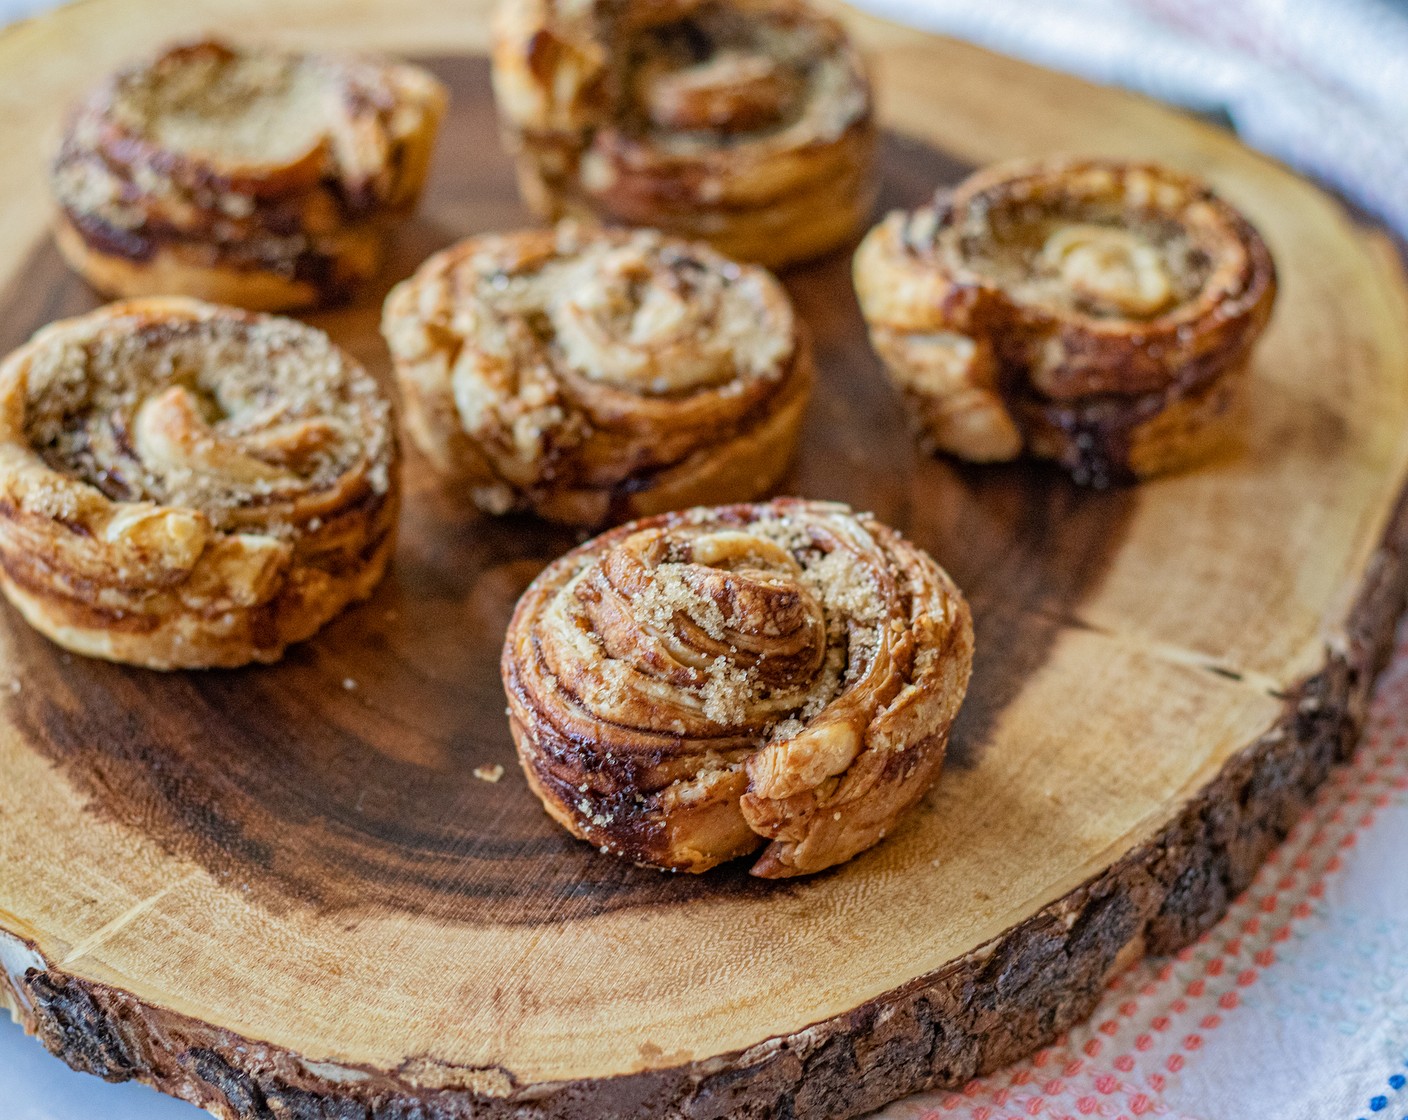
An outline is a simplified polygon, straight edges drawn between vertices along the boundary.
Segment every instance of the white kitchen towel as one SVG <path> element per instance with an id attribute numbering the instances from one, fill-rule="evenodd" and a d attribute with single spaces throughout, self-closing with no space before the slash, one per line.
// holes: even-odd
<path id="1" fill-rule="evenodd" d="M 1408 237 L 1408 3 L 1399 0 L 939 0 L 859 0 L 861 5 L 897 20 L 978 43 L 992 49 L 1109 84 L 1125 86 L 1198 111 L 1225 114 L 1247 143 L 1323 180 Z"/>
<path id="2" fill-rule="evenodd" d="M 53 0 L 0 0 L 0 25 L 6 24 L 36 14 L 41 11 L 58 6 Z"/>

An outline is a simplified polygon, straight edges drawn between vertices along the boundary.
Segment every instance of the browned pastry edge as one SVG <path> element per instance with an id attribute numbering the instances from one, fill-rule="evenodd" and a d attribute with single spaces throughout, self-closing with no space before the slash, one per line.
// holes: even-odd
<path id="1" fill-rule="evenodd" d="M 666 469 L 629 478 L 606 491 L 544 492 L 530 497 L 525 506 L 550 522 L 585 527 L 598 527 L 712 502 L 752 499 L 775 489 L 791 467 L 800 440 L 803 415 L 809 401 L 815 375 L 807 331 L 799 319 L 798 346 L 791 373 L 785 375 L 785 391 L 730 433 L 720 433 L 721 443 L 703 449 Z"/>
<path id="2" fill-rule="evenodd" d="M 384 167 L 321 173 L 309 182 L 307 160 L 290 167 L 226 169 L 196 156 L 167 151 L 103 116 L 113 83 L 129 72 L 125 70 L 91 92 L 74 110 L 53 167 L 56 178 L 90 163 L 122 182 L 121 208 L 149 210 L 140 223 L 115 224 L 100 209 L 76 206 L 61 198 L 55 216 L 55 241 L 68 264 L 106 297 L 179 294 L 259 311 L 285 311 L 344 303 L 380 269 L 389 231 L 413 209 L 423 185 L 447 94 L 437 81 L 417 67 L 386 66 L 403 85 L 391 94 L 416 107 L 420 119 L 412 132 L 392 138 Z M 188 55 L 233 55 L 234 50 L 213 40 L 171 47 L 156 62 Z M 164 219 L 151 191 L 160 189 L 182 199 L 180 225 Z M 349 87 L 345 95 L 349 112 L 367 113 L 374 100 L 362 89 Z M 413 78 L 414 94 L 403 88 Z"/>
<path id="3" fill-rule="evenodd" d="M 1248 362 L 1244 359 L 1211 379 L 1175 384 L 1166 390 L 1129 397 L 1106 396 L 1087 401 L 1053 403 L 1033 397 L 1018 398 L 1013 407 L 1033 456 L 1058 463 L 1079 483 L 1101 486 L 1111 483 L 1126 483 L 1178 470 L 1205 460 L 1222 450 L 1233 451 L 1248 405 Z"/>
<path id="4" fill-rule="evenodd" d="M 844 1013 L 749 1048 L 666 1068 L 599 1080 L 525 1085 L 504 1067 L 435 1068 L 430 1080 L 409 1069 L 362 1068 L 353 1081 L 313 1064 L 320 1055 L 301 1055 L 179 1014 L 45 961 L 22 935 L 0 934 L 11 961 L 29 952 L 38 963 L 0 978 L 0 995 L 49 1051 L 74 1068 L 113 1081 L 140 1080 L 231 1120 L 268 1120 L 274 1100 L 283 1120 L 593 1120 L 603 1115 L 638 1120 L 664 1115 L 711 1120 L 855 1117 L 915 1091 L 959 1086 L 1031 1053 L 1091 1013 L 1110 978 L 1145 954 L 1174 953 L 1216 922 L 1310 803 L 1334 763 L 1348 759 L 1357 745 L 1375 675 L 1385 665 L 1408 588 L 1408 501 L 1393 516 L 1349 617 L 1344 644 L 1326 652 L 1324 666 L 1288 689 L 1282 715 L 1147 840 L 1107 869 L 1011 929 L 946 966 Z"/>
<path id="5" fill-rule="evenodd" d="M 78 216 L 61 209 L 55 218 L 55 241 L 66 262 L 100 294 L 136 298 L 174 293 L 254 311 L 273 311 L 302 309 L 348 302 L 359 286 L 378 272 L 383 256 L 383 231 L 369 228 L 356 234 L 345 230 L 340 251 L 333 254 L 308 250 L 299 254 L 290 267 L 283 262 L 253 263 L 212 262 L 206 245 L 151 236 L 135 243 L 131 232 L 112 229 L 93 215 Z"/>
<path id="6" fill-rule="evenodd" d="M 522 154 L 518 160 L 518 178 L 526 203 L 548 221 L 566 217 L 662 228 L 688 238 L 705 240 L 727 255 L 775 269 L 812 260 L 854 240 L 869 222 L 879 195 L 879 183 L 874 171 L 876 136 L 873 118 L 868 112 L 815 158 L 833 168 L 803 190 L 745 204 L 707 203 L 701 200 L 699 184 L 706 177 L 696 165 L 671 165 L 667 160 L 650 169 L 641 142 L 614 132 L 600 136 L 595 152 L 617 175 L 609 193 L 587 192 L 575 178 L 544 176 L 541 165 Z M 524 137 L 522 146 L 530 151 L 536 142 Z"/>
<path id="7" fill-rule="evenodd" d="M 271 663 L 281 658 L 287 647 L 310 638 L 346 607 L 369 597 L 383 577 L 395 550 L 399 497 L 395 492 L 371 500 L 358 514 L 374 521 L 379 527 L 355 564 L 344 571 L 328 571 L 302 566 L 292 568 L 276 597 L 254 607 L 209 613 L 220 629 L 197 640 L 174 643 L 161 619 L 104 609 L 80 598 L 57 595 L 48 581 L 52 574 L 47 567 L 0 553 L 0 589 L 32 627 L 67 648 L 91 656 L 157 669 L 238 667 L 253 662 Z M 0 503 L 0 518 L 10 518 L 14 511 Z"/>
<path id="8" fill-rule="evenodd" d="M 910 215 L 892 215 L 870 232 L 856 256 L 856 280 L 872 338 L 890 377 L 910 405 L 910 414 L 924 446 L 982 462 L 1013 458 L 1021 451 L 1062 464 L 1078 482 L 1099 486 L 1132 481 L 1188 466 L 1233 441 L 1244 412 L 1250 354 L 1269 318 L 1278 286 L 1274 264 L 1264 240 L 1242 214 L 1197 180 L 1160 165 L 1089 160 L 1002 163 L 979 172 Z M 1075 181 L 1108 174 L 1122 199 L 1129 183 L 1143 177 L 1185 192 L 1188 210 L 1201 206 L 1215 217 L 1219 235 L 1244 262 L 1229 292 L 1224 261 L 1212 260 L 1213 272 L 1198 293 L 1149 318 L 1100 317 L 1042 307 L 1014 296 L 955 249 L 970 211 L 982 222 L 989 210 L 1044 206 L 1028 198 L 1068 178 Z M 963 405 L 925 391 L 905 351 L 906 339 L 947 332 L 976 344 Z M 885 268 L 927 269 L 931 303 L 918 326 L 919 308 L 884 304 Z M 904 224 L 925 214 L 933 219 L 935 250 L 919 249 L 904 236 Z M 955 434 L 954 417 L 989 416 L 980 450 L 964 448 L 973 435 Z M 1134 213 L 1161 215 L 1159 208 L 1128 205 Z"/>
<path id="9" fill-rule="evenodd" d="M 624 856 L 641 866 L 667 870 L 696 870 L 672 866 L 667 844 L 670 822 L 654 820 L 649 811 L 630 812 L 631 806 L 622 799 L 585 795 L 570 780 L 557 776 L 540 763 L 526 737 L 521 721 L 515 717 L 510 724 L 526 782 L 552 818 L 577 838 L 600 846 L 603 852 Z M 948 744 L 947 733 L 915 742 L 904 753 L 891 753 L 878 779 L 883 782 L 891 780 L 908 788 L 912 794 L 896 816 L 903 816 L 919 802 L 940 776 Z M 764 849 L 749 873 L 761 878 L 788 878 L 814 871 L 800 872 Z M 582 812 L 612 818 L 606 827 L 587 827 L 565 807 L 584 803 L 590 807 Z M 738 846 L 732 858 L 752 856 L 762 838 L 754 836 Z M 518 687 L 517 672 L 505 654 L 505 682 L 510 694 Z"/>

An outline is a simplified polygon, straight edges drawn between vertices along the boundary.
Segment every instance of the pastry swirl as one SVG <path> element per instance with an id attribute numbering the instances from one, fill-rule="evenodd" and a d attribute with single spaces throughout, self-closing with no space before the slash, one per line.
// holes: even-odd
<path id="1" fill-rule="evenodd" d="M 770 878 L 808 874 L 835 865 L 878 842 L 939 774 L 950 728 L 967 688 L 972 656 L 972 624 L 964 597 L 934 561 L 891 529 L 839 504 L 780 498 L 772 503 L 695 509 L 642 520 L 596 537 L 548 566 L 521 597 L 508 629 L 502 663 L 512 731 L 526 777 L 550 814 L 573 834 L 614 854 L 664 869 L 699 872 L 764 846 L 751 873 Z"/>
<path id="2" fill-rule="evenodd" d="M 759 267 L 736 264 L 708 248 L 648 231 L 602 231 L 565 223 L 555 228 L 471 239 L 433 256 L 387 299 L 383 324 L 402 392 L 408 433 L 438 471 L 491 513 L 527 510 L 559 522 L 593 527 L 701 502 L 755 498 L 776 483 L 788 466 L 815 373 L 804 332 L 780 283 Z"/>
<path id="3" fill-rule="evenodd" d="M 0 588 L 33 626 L 59 644 L 78 653 L 164 669 L 235 665 L 277 659 L 288 644 L 308 637 L 351 602 L 366 597 L 382 576 L 392 550 L 398 502 L 398 461 L 390 402 L 372 379 L 323 333 L 296 322 L 175 298 L 120 302 L 46 327 L 0 364 Z"/>
<path id="4" fill-rule="evenodd" d="M 179 47 L 118 73 L 90 93 L 71 115 L 51 177 L 59 208 L 57 242 L 70 264 L 104 294 L 120 296 L 187 295 L 260 310 L 283 310 L 340 302 L 378 271 L 390 227 L 409 213 L 420 193 L 446 97 L 440 83 L 420 68 L 359 59 L 239 49 L 207 40 Z"/>
<path id="5" fill-rule="evenodd" d="M 623 224 L 656 227 L 711 244 L 732 257 L 773 267 L 825 253 L 863 229 L 876 197 L 872 103 L 865 67 L 841 26 L 800 0 L 592 0 L 507 0 L 499 7 L 493 60 L 495 92 L 508 143 L 516 158 L 522 195 L 543 217 L 591 216 Z"/>
<path id="6" fill-rule="evenodd" d="M 868 235 L 855 256 L 855 283 L 874 346 L 910 404 L 926 444 L 974 462 L 1009 460 L 1023 453 L 1058 461 L 1080 482 L 1096 485 L 1129 481 L 1181 467 L 1203 456 L 1224 439 L 1239 413 L 1249 354 L 1269 319 L 1276 289 L 1275 268 L 1265 243 L 1247 220 L 1203 183 L 1157 165 L 1090 161 L 1056 161 L 991 167 L 911 213 L 892 213 Z"/>

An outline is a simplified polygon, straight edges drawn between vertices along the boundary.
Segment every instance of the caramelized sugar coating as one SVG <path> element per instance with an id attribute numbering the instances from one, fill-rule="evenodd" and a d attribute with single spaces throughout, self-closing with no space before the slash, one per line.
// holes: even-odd
<path id="1" fill-rule="evenodd" d="M 689 243 L 651 231 L 601 231 L 565 223 L 556 228 L 469 239 L 432 257 L 387 299 L 383 324 L 402 391 L 408 432 L 436 469 L 489 513 L 527 510 L 559 522 L 591 527 L 704 502 L 750 499 L 768 491 L 787 469 L 815 373 L 806 338 L 782 286 L 762 268 L 731 262 L 705 245 Z"/>
<path id="2" fill-rule="evenodd" d="M 871 94 L 864 66 L 840 25 L 798 0 L 503 0 L 498 13 L 494 66 L 495 91 L 507 140 L 516 157 L 522 194 L 544 217 L 591 216 L 622 224 L 650 226 L 709 242 L 730 256 L 774 267 L 821 254 L 851 239 L 867 222 L 876 194 Z"/>
<path id="3" fill-rule="evenodd" d="M 408 214 L 419 196 L 446 96 L 438 81 L 420 68 L 365 60 L 237 48 L 209 41 L 170 49 L 153 59 L 118 73 L 87 95 L 72 114 L 53 171 L 60 248 L 71 265 L 105 295 L 188 295 L 260 310 L 286 310 L 343 301 L 378 270 L 389 228 Z"/>
<path id="4" fill-rule="evenodd" d="M 1269 318 L 1277 286 L 1273 261 L 1261 237 L 1242 215 L 1197 180 L 1156 165 L 1055 161 L 1004 165 L 981 172 L 912 213 L 892 213 L 868 235 L 855 256 L 856 287 L 874 345 L 911 408 L 924 441 L 934 449 L 975 461 L 1002 461 L 1026 454 L 1058 461 L 1080 482 L 1099 485 L 1145 477 L 1192 463 L 1223 442 L 1239 414 L 1249 355 Z"/>
<path id="5" fill-rule="evenodd" d="M 698 872 L 762 848 L 751 873 L 770 878 L 808 874 L 845 861 L 882 838 L 935 781 L 969 679 L 973 639 L 969 610 L 959 590 L 931 558 L 888 527 L 838 504 L 781 498 L 768 504 L 700 508 L 637 521 L 595 538 L 551 564 L 523 594 L 510 624 L 501 661 L 512 730 L 527 779 L 552 816 L 575 835 L 616 855 L 665 869 Z"/>
<path id="6" fill-rule="evenodd" d="M 398 500 L 398 460 L 390 402 L 362 368 L 322 333 L 294 321 L 172 298 L 121 302 L 47 327 L 0 364 L 0 589 L 36 629 L 74 652 L 161 669 L 225 666 L 277 659 L 288 644 L 308 637 L 351 602 L 366 597 L 381 578 L 392 551 Z"/>

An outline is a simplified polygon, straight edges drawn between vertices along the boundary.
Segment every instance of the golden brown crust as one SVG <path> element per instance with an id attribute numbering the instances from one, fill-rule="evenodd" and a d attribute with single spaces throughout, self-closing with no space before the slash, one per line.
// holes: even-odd
<path id="1" fill-rule="evenodd" d="M 962 595 L 935 562 L 892 530 L 839 504 L 787 498 L 764 504 L 692 509 L 630 523 L 589 541 L 548 566 L 522 596 L 508 629 L 502 663 L 511 727 L 527 779 L 552 816 L 574 834 L 614 854 L 665 869 L 699 872 L 765 846 L 751 872 L 764 878 L 809 874 L 844 861 L 880 840 L 939 775 L 950 727 L 966 691 L 972 656 L 971 616 Z"/>
<path id="2" fill-rule="evenodd" d="M 292 321 L 172 297 L 118 303 L 48 326 L 0 364 L 0 588 L 33 626 L 75 652 L 162 669 L 225 666 L 277 659 L 288 644 L 308 637 L 351 602 L 366 597 L 382 576 L 392 551 L 399 498 L 398 461 L 390 403 L 372 379 L 321 332 Z"/>
<path id="3" fill-rule="evenodd" d="M 775 485 L 788 466 L 815 373 L 806 338 L 781 285 L 760 267 L 735 264 L 709 248 L 648 231 L 594 230 L 566 222 L 556 228 L 469 239 L 434 256 L 387 298 L 383 324 L 402 393 L 408 433 L 436 470 L 489 513 L 529 510 L 554 521 L 592 527 L 705 502 L 753 499 Z"/>
<path id="4" fill-rule="evenodd" d="M 874 129 L 870 89 L 862 61 L 839 24 L 799 0 L 631 0 L 627 3 L 507 0 L 499 8 L 494 59 L 495 92 L 508 143 L 516 156 L 522 193 L 532 209 L 547 217 L 594 217 L 618 223 L 655 227 L 709 243 L 733 257 L 774 267 L 819 255 L 846 242 L 863 228 L 875 202 Z"/>
<path id="5" fill-rule="evenodd" d="M 438 82 L 421 68 L 358 59 L 237 49 L 212 41 L 171 48 L 152 60 L 119 72 L 84 98 L 71 117 L 53 171 L 60 248 L 71 265 L 105 294 L 127 296 L 177 294 L 227 302 L 255 310 L 285 310 L 342 301 L 379 269 L 388 230 L 415 206 L 447 96 Z"/>
<path id="6" fill-rule="evenodd" d="M 856 287 L 876 350 L 912 408 L 924 441 L 935 449 L 976 461 L 1001 461 L 1026 453 L 1058 461 L 1080 482 L 1103 486 L 1176 469 L 1208 454 L 1235 426 L 1249 354 L 1269 319 L 1276 288 L 1275 268 L 1264 242 L 1246 219 L 1201 182 L 1157 165 L 1061 160 L 1003 165 L 981 172 L 912 213 L 893 213 L 867 235 L 855 257 Z"/>

